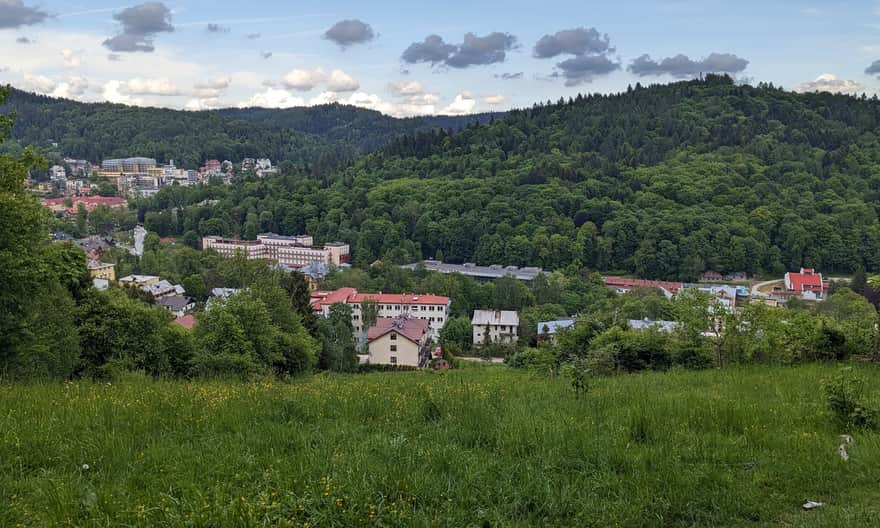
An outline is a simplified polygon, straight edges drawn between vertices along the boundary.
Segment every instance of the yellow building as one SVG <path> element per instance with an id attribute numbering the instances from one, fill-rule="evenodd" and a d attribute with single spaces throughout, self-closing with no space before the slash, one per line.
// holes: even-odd
<path id="1" fill-rule="evenodd" d="M 89 260 L 88 265 L 90 276 L 93 278 L 105 279 L 109 281 L 115 281 L 115 265 L 113 264 L 105 263 L 94 260 Z"/>

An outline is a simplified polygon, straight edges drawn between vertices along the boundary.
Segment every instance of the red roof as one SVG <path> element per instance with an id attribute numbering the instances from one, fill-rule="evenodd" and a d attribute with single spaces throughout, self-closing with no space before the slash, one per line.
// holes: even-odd
<path id="1" fill-rule="evenodd" d="M 372 293 L 359 293 L 353 288 L 341 288 L 334 291 L 316 291 L 311 294 L 311 305 L 314 310 L 320 310 L 322 306 L 329 305 L 340 302 L 352 304 L 358 304 L 367 300 L 373 300 L 380 304 L 417 305 L 449 305 L 449 298 L 430 294 L 394 294 Z"/>
<path id="2" fill-rule="evenodd" d="M 821 274 L 816 274 L 814 269 L 802 269 L 800 273 L 791 272 L 786 274 L 786 285 L 789 290 L 800 292 L 809 291 L 821 292 L 825 290 L 826 286 L 823 282 Z"/>
<path id="3" fill-rule="evenodd" d="M 621 277 L 606 277 L 602 277 L 607 287 L 624 288 L 630 289 L 635 288 L 661 288 L 668 291 L 673 294 L 684 287 L 684 283 L 678 282 L 650 280 L 625 278 Z"/>
<path id="4" fill-rule="evenodd" d="M 412 318 L 399 317 L 397 318 L 378 318 L 375 325 L 369 328 L 368 333 L 368 341 L 372 341 L 384 335 L 393 331 L 418 344 L 424 335 L 428 330 L 429 324 L 428 320 Z"/>
<path id="5" fill-rule="evenodd" d="M 189 329 L 193 328 L 196 324 L 196 318 L 190 314 L 178 317 L 173 322 L 185 328 Z"/>

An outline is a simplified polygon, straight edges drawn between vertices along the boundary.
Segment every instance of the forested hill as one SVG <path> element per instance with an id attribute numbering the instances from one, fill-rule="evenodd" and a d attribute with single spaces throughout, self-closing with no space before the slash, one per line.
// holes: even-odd
<path id="1" fill-rule="evenodd" d="M 153 157 L 160 161 L 174 160 L 180 166 L 194 169 L 207 159 L 227 159 L 237 162 L 246 157 L 269 157 L 274 161 L 287 160 L 296 164 L 313 163 L 322 160 L 340 165 L 354 158 L 356 149 L 346 144 L 303 132 L 273 128 L 245 121 L 227 118 L 213 112 L 188 112 L 165 109 L 135 107 L 106 103 L 84 103 L 38 95 L 13 89 L 6 105 L 0 108 L 0 112 L 15 112 L 16 118 L 12 139 L 20 144 L 36 146 L 44 151 L 54 150 L 60 155 L 97 162 L 105 158 L 135 156 Z"/>
<path id="2" fill-rule="evenodd" d="M 400 137 L 439 128 L 454 131 L 460 130 L 473 123 L 484 123 L 503 116 L 502 112 L 474 114 L 459 116 L 427 116 L 408 118 L 395 118 L 376 111 L 342 104 L 328 104 L 310 107 L 296 107 L 285 109 L 253 108 L 229 108 L 214 111 L 224 116 L 253 122 L 278 128 L 285 128 L 316 135 L 347 144 L 364 153 L 375 151 Z"/>
<path id="3" fill-rule="evenodd" d="M 574 265 L 605 271 L 621 271 L 654 278 L 693 279 L 704 270 L 737 271 L 778 276 L 786 270 L 807 266 L 827 272 L 849 272 L 858 267 L 880 271 L 880 227 L 877 210 L 880 193 L 880 104 L 877 100 L 827 94 L 796 94 L 769 86 L 738 86 L 726 77 L 709 76 L 705 79 L 644 88 L 638 86 L 622 94 L 586 96 L 509 113 L 505 118 L 455 134 L 431 132 L 405 138 L 339 172 L 332 183 L 283 179 L 229 189 L 192 192 L 195 202 L 207 191 L 220 196 L 222 203 L 207 213 L 219 221 L 204 225 L 231 235 L 258 230 L 307 231 L 320 240 L 351 240 L 356 262 L 363 265 L 378 259 L 397 263 L 436 255 L 450 261 L 542 266 L 553 269 Z M 159 210 L 171 201 L 159 195 L 151 207 Z M 170 230 L 188 228 L 183 220 Z"/>

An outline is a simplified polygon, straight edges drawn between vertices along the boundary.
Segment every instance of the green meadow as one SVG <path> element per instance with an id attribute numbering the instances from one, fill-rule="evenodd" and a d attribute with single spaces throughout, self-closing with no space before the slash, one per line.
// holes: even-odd
<path id="1" fill-rule="evenodd" d="M 639 374 L 590 380 L 586 395 L 577 399 L 568 381 L 500 367 L 474 367 L 453 371 L 311 376 L 289 382 L 240 383 L 154 381 L 135 377 L 111 384 L 90 382 L 0 385 L 0 526 L 193 526 L 197 527 L 318 526 L 822 526 L 834 527 L 877 526 L 880 521 L 880 433 L 841 430 L 827 410 L 820 381 L 840 368 L 833 364 L 782 368 L 755 367 Z M 880 392 L 880 368 L 854 367 L 870 380 L 874 402 Z M 839 458 L 840 433 L 852 433 L 848 462 Z M 805 498 L 825 503 L 820 509 L 803 511 Z"/>

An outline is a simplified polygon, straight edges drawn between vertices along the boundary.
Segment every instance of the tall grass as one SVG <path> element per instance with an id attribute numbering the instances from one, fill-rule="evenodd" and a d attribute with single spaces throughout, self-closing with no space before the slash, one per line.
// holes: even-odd
<path id="1" fill-rule="evenodd" d="M 111 385 L 90 383 L 0 385 L 0 526 L 500 526 L 877 526 L 880 514 L 880 434 L 857 432 L 846 463 L 835 453 L 841 432 L 827 412 L 819 382 L 837 367 L 810 365 L 793 368 L 749 368 L 699 372 L 649 373 L 590 381 L 586 398 L 576 399 L 569 383 L 497 366 L 445 372 L 381 373 L 359 376 L 316 376 L 289 383 L 166 382 L 137 379 Z M 806 498 L 825 502 L 826 507 L 806 513 L 799 506 Z M 880 387 L 880 370 L 860 367 L 875 388 Z"/>

